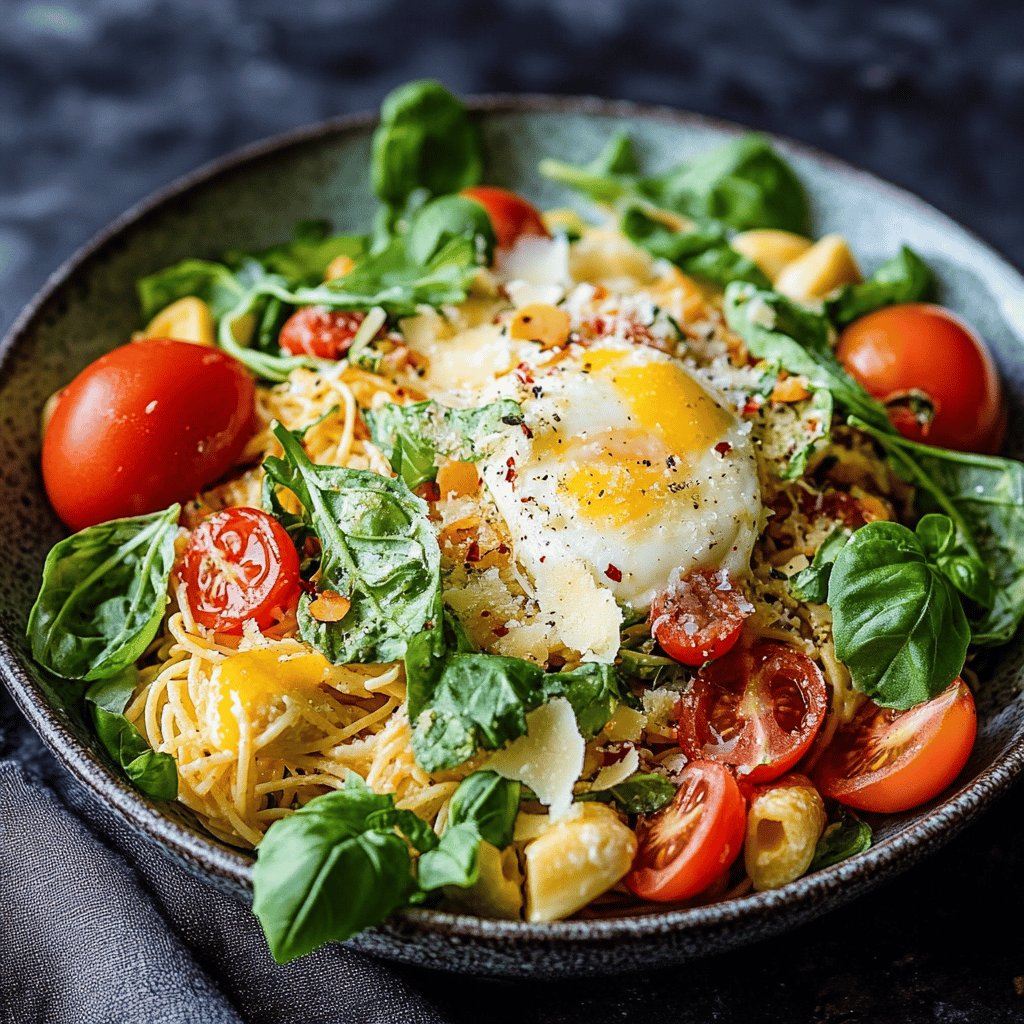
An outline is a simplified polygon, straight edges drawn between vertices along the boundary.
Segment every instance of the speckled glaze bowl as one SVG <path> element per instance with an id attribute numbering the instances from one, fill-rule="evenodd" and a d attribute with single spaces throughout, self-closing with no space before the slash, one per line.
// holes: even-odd
<path id="1" fill-rule="evenodd" d="M 124 342 L 140 321 L 133 288 L 136 278 L 187 256 L 215 257 L 225 249 L 264 247 L 289 237 L 297 220 L 327 217 L 340 229 L 365 230 L 375 205 L 366 182 L 373 117 L 360 116 L 327 122 L 250 147 L 193 174 L 127 213 L 56 272 L 0 345 L 0 527 L 6 563 L 0 575 L 0 672 L 22 710 L 51 750 L 87 789 L 178 864 L 245 901 L 251 898 L 252 857 L 209 838 L 180 807 L 152 804 L 129 786 L 100 753 L 74 702 L 65 706 L 66 685 L 45 677 L 32 663 L 23 632 L 46 552 L 63 533 L 45 498 L 37 466 L 39 412 L 46 397 L 102 353 Z M 772 935 L 839 905 L 912 865 L 968 823 L 1024 769 L 1024 644 L 1019 639 L 982 665 L 979 738 L 967 768 L 945 798 L 920 811 L 880 822 L 871 851 L 779 889 L 705 907 L 539 925 L 481 919 L 422 909 L 406 912 L 351 942 L 362 951 L 419 965 L 490 975 L 547 977 L 591 975 L 668 965 Z M 924 202 L 851 167 L 787 141 L 777 140 L 811 194 L 815 233 L 842 232 L 868 268 L 907 242 L 924 256 L 940 276 L 943 302 L 966 317 L 991 344 L 1011 396 L 1011 454 L 1020 457 L 1024 368 L 1024 279 L 990 248 Z M 675 111 L 592 100 L 498 97 L 472 103 L 489 151 L 487 180 L 523 191 L 542 205 L 568 205 L 574 198 L 539 177 L 535 167 L 542 156 L 589 160 L 615 129 L 629 129 L 650 166 L 666 165 L 724 142 L 742 129 Z"/>

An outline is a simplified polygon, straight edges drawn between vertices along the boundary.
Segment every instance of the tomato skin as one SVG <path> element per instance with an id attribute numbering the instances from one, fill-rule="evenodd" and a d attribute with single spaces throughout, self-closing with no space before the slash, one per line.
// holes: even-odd
<path id="1" fill-rule="evenodd" d="M 522 236 L 551 237 L 537 209 L 517 193 L 495 186 L 476 186 L 462 190 L 461 195 L 476 201 L 484 207 L 491 221 L 498 248 L 510 248 Z"/>
<path id="2" fill-rule="evenodd" d="M 693 761 L 684 768 L 679 779 L 679 789 L 671 804 L 649 817 L 641 819 L 637 828 L 638 852 L 631 871 L 623 880 L 628 889 L 642 899 L 663 902 L 689 899 L 703 892 L 727 872 L 743 848 L 746 825 L 746 803 L 734 778 L 723 765 L 709 761 Z"/>
<path id="3" fill-rule="evenodd" d="M 115 518 L 149 513 L 189 498 L 227 472 L 235 464 L 256 425 L 254 383 L 240 362 L 219 350 L 171 339 L 146 340 L 116 348 L 85 368 L 63 391 L 54 409 L 43 440 L 42 469 L 47 495 L 58 516 L 74 531 Z"/>
<path id="4" fill-rule="evenodd" d="M 323 306 L 306 306 L 298 309 L 283 323 L 278 340 L 281 348 L 294 355 L 306 355 L 318 358 L 334 360 L 340 359 L 348 350 L 366 315 L 362 312 L 336 310 Z"/>
<path id="5" fill-rule="evenodd" d="M 1006 407 L 998 371 L 984 343 L 949 311 L 935 304 L 906 304 L 879 309 L 850 323 L 841 333 L 837 353 L 844 366 L 873 396 L 887 403 L 914 389 L 924 393 L 936 408 L 932 422 L 924 427 L 907 411 L 896 406 L 891 411 L 891 420 L 899 432 L 914 440 L 963 451 L 994 453 L 1000 448 L 1006 428 Z"/>
<path id="6" fill-rule="evenodd" d="M 757 784 L 777 779 L 797 764 L 810 748 L 824 721 L 828 705 L 828 688 L 819 666 L 791 645 L 770 641 L 762 641 L 733 650 L 726 657 L 703 668 L 679 703 L 677 736 L 681 748 L 689 757 L 710 759 L 730 766 L 746 783 Z"/>
<path id="7" fill-rule="evenodd" d="M 241 634 L 245 620 L 254 619 L 262 630 L 273 624 L 275 610 L 289 608 L 296 603 L 300 590 L 300 566 L 298 553 L 289 535 L 275 518 L 258 509 L 232 506 L 203 521 L 193 532 L 177 573 L 185 583 L 189 606 L 196 621 L 207 628 L 230 634 Z"/>
<path id="8" fill-rule="evenodd" d="M 815 768 L 814 779 L 822 794 L 850 807 L 866 811 L 894 813 L 910 810 L 934 798 L 951 784 L 966 764 L 976 738 L 977 720 L 973 697 L 960 677 L 942 694 L 905 712 L 881 708 L 869 701 L 848 725 L 839 730 Z"/>
<path id="9" fill-rule="evenodd" d="M 673 583 L 654 598 L 650 612 L 652 634 L 667 655 L 682 664 L 697 667 L 708 661 L 722 657 L 735 645 L 741 635 L 744 621 L 755 610 L 724 568 L 723 570 L 699 570 Z"/>

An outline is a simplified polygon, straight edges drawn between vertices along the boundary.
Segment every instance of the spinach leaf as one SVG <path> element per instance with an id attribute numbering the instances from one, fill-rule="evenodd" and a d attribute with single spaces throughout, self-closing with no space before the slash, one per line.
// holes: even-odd
<path id="1" fill-rule="evenodd" d="M 837 527 L 824 539 L 814 555 L 810 566 L 794 574 L 789 581 L 789 590 L 799 600 L 820 604 L 826 602 L 831 571 L 836 558 L 850 537 L 850 531 L 842 527 Z"/>
<path id="2" fill-rule="evenodd" d="M 812 872 L 829 867 L 850 857 L 868 850 L 872 844 L 872 831 L 869 825 L 843 810 L 839 821 L 831 824 L 827 827 L 818 842 L 812 862 L 808 870 Z"/>
<path id="3" fill-rule="evenodd" d="M 305 520 L 319 537 L 322 553 L 318 583 L 322 589 L 333 589 L 349 598 L 352 607 L 339 622 L 319 622 L 309 614 L 310 595 L 300 597 L 298 617 L 300 636 L 337 664 L 361 661 L 386 662 L 404 657 L 408 638 L 441 618 L 440 554 L 423 502 L 410 492 L 404 483 L 367 471 L 315 465 L 310 461 L 297 438 L 278 423 L 272 429 L 284 449 L 284 459 L 268 457 L 263 468 L 275 483 L 292 491 L 303 506 Z"/>
<path id="4" fill-rule="evenodd" d="M 47 670 L 65 678 L 91 680 L 113 677 L 136 662 L 156 636 L 167 601 L 167 587 L 174 556 L 174 543 L 180 506 L 174 504 L 166 510 L 148 515 L 122 519 L 92 526 L 57 543 L 48 554 L 43 570 L 41 589 L 29 617 L 27 633 L 35 660 Z"/>
<path id="5" fill-rule="evenodd" d="M 178 778 L 176 761 L 171 755 L 153 750 L 136 727 L 129 722 L 123 713 L 137 686 L 137 673 L 132 666 L 113 678 L 97 681 L 86 691 L 85 698 L 89 704 L 96 733 L 107 752 L 139 790 L 155 800 L 175 800 L 178 793 Z"/>
<path id="6" fill-rule="evenodd" d="M 912 249 L 904 246 L 897 255 L 884 263 L 864 282 L 846 285 L 834 296 L 825 302 L 826 313 L 838 327 L 843 327 L 857 318 L 884 306 L 921 301 L 930 297 L 934 290 L 934 277 L 929 267 Z"/>
<path id="7" fill-rule="evenodd" d="M 906 709 L 940 694 L 961 672 L 970 640 L 970 630 L 957 592 L 945 574 L 928 558 L 919 535 L 899 524 L 877 520 L 856 531 L 835 559 L 828 587 L 828 603 L 832 611 L 836 655 L 849 668 L 855 687 L 885 707 Z"/>
<path id="8" fill-rule="evenodd" d="M 475 409 L 452 409 L 431 400 L 404 406 L 392 403 L 365 412 L 364 416 L 374 441 L 388 459 L 393 469 L 411 489 L 437 477 L 437 456 L 473 462 L 485 452 L 487 440 L 509 426 L 517 426 L 523 422 L 521 407 L 509 398 Z"/>
<path id="9" fill-rule="evenodd" d="M 885 408 L 868 394 L 846 371 L 835 356 L 831 346 L 831 329 L 825 317 L 774 292 L 758 290 L 749 284 L 735 282 L 726 288 L 724 304 L 727 325 L 743 339 L 751 353 L 759 358 L 775 362 L 790 373 L 806 376 L 815 389 L 828 389 L 834 399 L 863 420 L 884 430 L 891 429 Z"/>
<path id="10" fill-rule="evenodd" d="M 648 814 L 658 810 L 674 798 L 677 788 L 669 779 L 662 775 L 654 773 L 637 773 L 621 783 L 606 790 L 585 793 L 578 796 L 577 801 L 588 801 L 613 802 L 627 814 Z"/>
<path id="11" fill-rule="evenodd" d="M 755 263 L 731 247 L 724 226 L 712 223 L 686 231 L 674 230 L 638 206 L 631 206 L 624 211 L 620 224 L 621 231 L 633 242 L 656 258 L 668 260 L 690 275 L 708 280 L 723 286 L 734 280 L 746 281 L 760 288 L 770 288 L 769 280 Z"/>
<path id="12" fill-rule="evenodd" d="M 260 921 L 274 960 L 283 964 L 329 941 L 342 941 L 379 922 L 414 898 L 416 887 L 409 844 L 396 829 L 414 828 L 422 843 L 423 835 L 410 818 L 395 809 L 393 795 L 376 795 L 356 774 L 349 773 L 344 788 L 313 799 L 289 816 L 272 824 L 260 846 L 253 876 L 254 895 L 253 910 Z"/>
<path id="13" fill-rule="evenodd" d="M 225 264 L 213 261 L 196 259 L 187 259 L 140 279 L 136 286 L 143 316 L 147 320 L 174 301 L 189 296 L 200 298 L 208 304 L 214 317 L 218 319 L 235 306 L 246 289 L 237 279 L 235 273 Z"/>
<path id="14" fill-rule="evenodd" d="M 454 193 L 479 182 L 483 167 L 482 149 L 478 131 L 460 101 L 439 83 L 425 80 L 407 83 L 391 92 L 381 104 L 380 123 L 373 136 L 371 162 L 371 178 L 374 190 L 384 203 L 396 210 L 401 209 L 415 192 L 421 190 L 431 195 Z"/>
<path id="15" fill-rule="evenodd" d="M 479 876 L 479 845 L 483 840 L 502 849 L 512 841 L 515 820 L 520 802 L 521 785 L 489 771 L 478 771 L 467 777 L 460 785 L 452 799 L 447 827 L 436 848 L 423 854 L 418 862 L 418 879 L 421 890 L 428 891 L 451 885 L 466 887 L 475 884 Z"/>
<path id="16" fill-rule="evenodd" d="M 581 732 L 589 737 L 602 727 L 625 697 L 613 666 L 587 663 L 570 672 L 547 674 L 538 666 L 525 660 L 486 654 L 444 653 L 432 631 L 410 642 L 406 663 L 409 714 L 413 725 L 412 745 L 417 760 L 427 772 L 454 767 L 470 759 L 480 748 L 495 750 L 526 733 L 526 713 L 556 696 L 565 696 L 573 707 Z"/>
<path id="17" fill-rule="evenodd" d="M 790 166 L 762 135 L 749 134 L 660 175 L 642 180 L 640 188 L 656 205 L 696 219 L 711 219 L 720 221 L 739 231 L 758 228 L 776 228 L 806 235 L 809 227 L 809 209 L 802 185 Z"/>
<path id="18" fill-rule="evenodd" d="M 480 203 L 459 195 L 447 195 L 429 201 L 416 212 L 412 219 L 406 242 L 409 258 L 416 263 L 426 264 L 453 239 L 467 239 L 478 248 L 478 263 L 490 264 L 496 242 L 494 231 L 489 215 Z"/>

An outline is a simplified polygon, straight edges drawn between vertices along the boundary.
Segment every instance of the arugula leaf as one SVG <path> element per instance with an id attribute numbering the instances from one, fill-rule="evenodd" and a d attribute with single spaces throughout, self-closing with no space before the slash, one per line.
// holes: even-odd
<path id="1" fill-rule="evenodd" d="M 575 165 L 555 159 L 545 159 L 540 162 L 539 169 L 542 175 L 585 194 L 596 203 L 612 204 L 623 198 L 638 197 L 638 179 L 639 169 L 633 145 L 627 133 L 619 131 L 612 136 L 602 152 L 592 161 L 584 165 Z"/>
<path id="2" fill-rule="evenodd" d="M 828 603 L 832 611 L 834 640 L 837 657 L 848 667 L 856 688 L 884 706 L 904 710 L 940 694 L 961 672 L 970 640 L 970 629 L 955 588 L 939 568 L 929 560 L 920 536 L 900 524 L 876 520 L 857 530 L 835 558 L 828 587 Z"/>
<path id="3" fill-rule="evenodd" d="M 606 790 L 588 792 L 577 796 L 578 801 L 614 802 L 620 809 L 629 814 L 648 814 L 658 810 L 673 799 L 677 791 L 677 787 L 663 775 L 652 773 L 638 773 L 620 783 Z"/>
<path id="4" fill-rule="evenodd" d="M 403 208 L 413 193 L 421 190 L 431 195 L 454 193 L 479 182 L 483 167 L 482 148 L 478 132 L 460 101 L 438 82 L 424 80 L 407 83 L 393 91 L 382 101 L 379 124 L 372 139 L 371 176 L 374 191 L 384 203 L 396 210 Z"/>
<path id="5" fill-rule="evenodd" d="M 840 820 L 829 825 L 819 839 L 812 862 L 809 867 L 808 872 L 816 871 L 829 867 L 850 857 L 868 850 L 872 844 L 872 831 L 869 825 L 842 809 Z"/>
<path id="6" fill-rule="evenodd" d="M 423 502 L 410 492 L 404 483 L 367 471 L 312 464 L 297 438 L 279 423 L 272 430 L 284 449 L 284 458 L 267 457 L 263 468 L 275 483 L 292 491 L 302 504 L 306 523 L 318 534 L 322 552 L 318 585 L 345 595 L 352 602 L 348 612 L 340 622 L 319 622 L 309 614 L 310 595 L 301 596 L 297 613 L 301 637 L 337 664 L 360 661 L 387 662 L 404 657 L 409 638 L 441 618 L 440 554 Z"/>
<path id="7" fill-rule="evenodd" d="M 638 206 L 630 206 L 624 212 L 619 226 L 627 238 L 656 258 L 668 260 L 688 274 L 723 285 L 736 280 L 746 281 L 760 288 L 770 288 L 769 280 L 755 263 L 731 247 L 724 226 L 712 223 L 686 231 L 676 231 Z"/>
<path id="8" fill-rule="evenodd" d="M 395 809 L 393 795 L 377 795 L 356 775 L 350 772 L 343 789 L 317 797 L 271 826 L 260 845 L 253 875 L 253 910 L 262 925 L 271 952 L 278 964 L 288 962 L 329 941 L 344 941 L 368 927 L 378 924 L 394 911 L 408 904 L 417 892 L 409 844 L 396 830 L 417 826 Z"/>
<path id="9" fill-rule="evenodd" d="M 522 790 L 519 783 L 505 779 L 491 771 L 477 771 L 464 779 L 452 798 L 447 826 L 436 849 L 426 852 L 418 862 L 418 878 L 421 889 L 428 891 L 451 885 L 465 888 L 475 884 L 479 876 L 479 845 L 485 841 L 500 849 L 511 843 Z"/>
<path id="10" fill-rule="evenodd" d="M 789 588 L 794 597 L 803 601 L 820 604 L 825 603 L 827 598 L 829 581 L 833 565 L 839 553 L 849 540 L 850 531 L 843 527 L 837 527 L 824 539 L 815 553 L 809 566 L 790 577 Z"/>
<path id="11" fill-rule="evenodd" d="M 89 705 L 96 734 L 110 756 L 140 791 L 155 800 L 175 800 L 178 794 L 178 778 L 176 761 L 171 755 L 153 750 L 136 727 L 129 722 L 123 713 L 137 686 L 137 674 L 133 666 L 115 677 L 95 682 L 84 694 Z"/>
<path id="12" fill-rule="evenodd" d="M 140 279 L 136 285 L 143 316 L 147 320 L 171 303 L 187 296 L 198 297 L 208 304 L 215 319 L 219 319 L 235 305 L 246 290 L 239 282 L 234 272 L 225 264 L 213 261 L 196 259 L 187 259 Z"/>
<path id="13" fill-rule="evenodd" d="M 44 564 L 40 591 L 29 617 L 27 633 L 35 660 L 49 671 L 66 678 L 92 680 L 112 677 L 135 663 L 156 636 L 167 601 L 167 587 L 174 556 L 174 544 L 180 507 L 176 504 L 161 512 L 98 524 L 62 540 L 51 549 Z"/>
<path id="14" fill-rule="evenodd" d="M 843 327 L 861 316 L 885 306 L 921 301 L 930 297 L 934 290 L 934 276 L 925 262 L 909 247 L 903 246 L 898 254 L 884 263 L 864 282 L 846 285 L 825 303 L 826 312 L 838 327 Z"/>
<path id="15" fill-rule="evenodd" d="M 361 235 L 331 235 L 329 222 L 320 220 L 299 222 L 292 240 L 254 253 L 235 251 L 227 253 L 224 260 L 229 266 L 238 267 L 250 261 L 257 261 L 268 273 L 280 276 L 289 286 L 312 285 L 322 281 L 331 262 L 336 258 L 343 255 L 357 261 L 364 255 L 367 247 L 367 238 Z"/>
<path id="16" fill-rule="evenodd" d="M 431 400 L 409 405 L 387 404 L 375 410 L 368 410 L 363 413 L 374 442 L 387 457 L 393 469 L 411 489 L 437 477 L 437 456 L 473 462 L 485 452 L 487 439 L 509 426 L 517 426 L 523 422 L 521 407 L 509 398 L 474 409 L 459 409 L 447 407 Z"/>
<path id="17" fill-rule="evenodd" d="M 427 772 L 454 767 L 470 759 L 480 748 L 495 750 L 526 733 L 526 713 L 556 696 L 565 696 L 573 707 L 581 732 L 586 736 L 594 735 L 614 713 L 615 707 L 625 699 L 614 667 L 587 663 L 570 672 L 545 674 L 539 666 L 521 659 L 485 654 L 457 653 L 444 654 L 434 631 L 410 641 L 406 661 L 408 709 L 413 726 L 412 746 L 417 760 Z"/>
<path id="18" fill-rule="evenodd" d="M 760 291 L 747 283 L 735 282 L 726 287 L 724 303 L 727 325 L 743 339 L 751 353 L 759 358 L 775 362 L 790 373 L 806 376 L 815 389 L 827 389 L 837 401 L 863 420 L 884 430 L 891 429 L 885 408 L 868 394 L 845 370 L 832 351 L 830 326 L 823 316 L 772 291 Z"/>

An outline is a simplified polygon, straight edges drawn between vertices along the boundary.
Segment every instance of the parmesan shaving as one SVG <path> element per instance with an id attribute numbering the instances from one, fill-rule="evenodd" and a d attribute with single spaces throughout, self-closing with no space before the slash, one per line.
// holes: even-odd
<path id="1" fill-rule="evenodd" d="M 598 792 L 610 789 L 620 784 L 637 772 L 639 768 L 639 753 L 635 747 L 630 749 L 622 759 L 601 769 L 592 783 L 591 791 Z"/>

